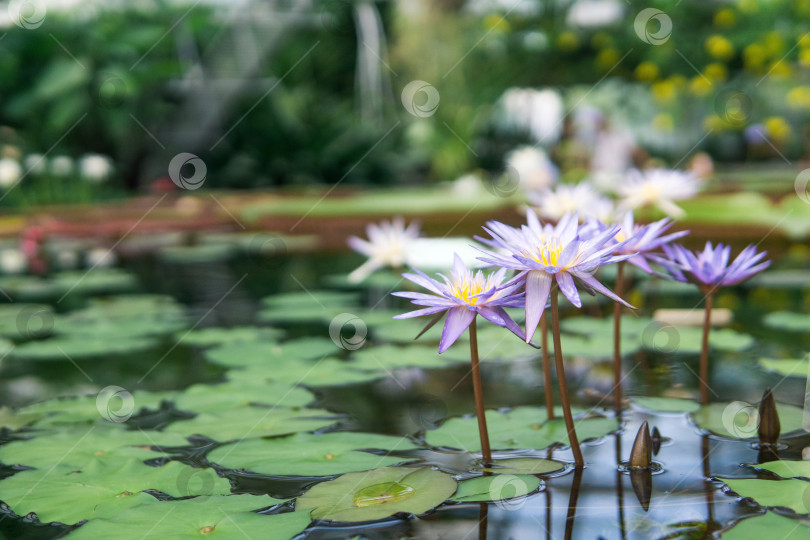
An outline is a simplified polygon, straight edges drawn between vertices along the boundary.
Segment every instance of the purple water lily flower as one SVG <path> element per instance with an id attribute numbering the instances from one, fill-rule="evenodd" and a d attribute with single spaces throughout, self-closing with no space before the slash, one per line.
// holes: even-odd
<path id="1" fill-rule="evenodd" d="M 504 307 L 524 308 L 523 292 L 517 292 L 522 285 L 518 283 L 502 285 L 508 271 L 504 267 L 486 276 L 480 269 L 475 274 L 466 267 L 460 257 L 456 253 L 450 278 L 440 274 L 443 283 L 429 277 L 417 269 L 415 274 L 403 273 L 404 277 L 434 293 L 397 292 L 392 295 L 410 299 L 413 304 L 427 307 L 418 310 L 395 316 L 395 320 L 428 315 L 438 315 L 425 329 L 436 323 L 446 311 L 447 315 L 439 347 L 439 353 L 446 351 L 470 325 L 478 314 L 499 326 L 506 327 L 521 338 L 526 339 L 520 328 L 506 312 Z"/>
<path id="2" fill-rule="evenodd" d="M 612 242 L 615 247 L 613 251 L 615 255 L 631 254 L 627 261 L 647 273 L 652 274 L 653 270 L 650 266 L 648 260 L 652 252 L 689 233 L 689 231 L 679 231 L 667 235 L 663 235 L 674 223 L 669 217 L 646 225 L 635 224 L 633 212 L 629 210 L 618 224 L 620 228 L 615 236 L 607 242 Z M 592 231 L 591 235 L 607 229 L 607 225 L 591 219 L 588 223 L 588 230 Z"/>
<path id="3" fill-rule="evenodd" d="M 719 242 L 715 248 L 711 242 L 707 242 L 702 252 L 693 252 L 677 244 L 662 247 L 667 257 L 656 257 L 655 261 L 668 271 L 673 279 L 684 282 L 689 281 L 698 285 L 702 288 L 734 285 L 746 280 L 769 266 L 771 261 L 759 262 L 766 256 L 767 252 L 757 253 L 755 245 L 749 245 L 729 264 L 731 248 Z"/>
<path id="4" fill-rule="evenodd" d="M 527 210 L 527 224 L 518 229 L 491 220 L 484 229 L 492 236 L 492 240 L 475 237 L 498 251 L 482 250 L 485 256 L 478 259 L 490 264 L 520 272 L 507 285 L 525 283 L 526 338 L 527 342 L 537 329 L 550 295 L 554 279 L 565 297 L 578 308 L 582 306 L 575 282 L 575 277 L 592 295 L 595 290 L 629 307 L 634 307 L 617 296 L 595 278 L 593 274 L 599 266 L 629 259 L 633 254 L 613 255 L 614 250 L 624 246 L 626 242 L 613 243 L 609 242 L 617 233 L 620 228 L 613 226 L 584 238 L 579 236 L 579 226 L 576 214 L 566 214 L 555 227 L 543 226 L 534 211 Z"/>

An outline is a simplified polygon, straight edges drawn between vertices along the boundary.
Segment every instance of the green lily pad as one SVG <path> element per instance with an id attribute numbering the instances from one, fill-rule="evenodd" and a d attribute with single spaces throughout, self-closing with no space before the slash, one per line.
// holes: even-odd
<path id="1" fill-rule="evenodd" d="M 533 492 L 540 487 L 541 481 L 535 476 L 530 475 L 501 474 L 492 476 L 485 476 L 462 481 L 458 485 L 458 490 L 451 500 L 459 502 L 493 502 L 521 497 Z"/>
<path id="2" fill-rule="evenodd" d="M 568 435 L 562 417 L 547 422 L 545 409 L 537 407 L 519 407 L 507 412 L 488 410 L 486 414 L 489 431 L 490 442 L 492 449 L 502 449 L 527 448 L 542 449 L 556 443 L 568 445 Z M 437 429 L 425 432 L 426 442 L 432 446 L 456 448 L 469 452 L 481 451 L 476 417 L 450 418 Z M 575 428 L 580 441 L 601 437 L 619 428 L 615 419 L 602 417 L 575 418 Z"/>
<path id="3" fill-rule="evenodd" d="M 691 400 L 674 398 L 637 396 L 631 399 L 634 405 L 644 410 L 669 413 L 689 413 L 698 410 L 700 407 L 699 403 Z"/>
<path id="4" fill-rule="evenodd" d="M 178 341 L 184 345 L 202 348 L 240 342 L 274 342 L 283 336 L 284 332 L 279 329 L 266 327 L 245 326 L 239 327 L 220 328 L 216 327 L 197 329 L 187 332 L 181 332 L 176 335 Z"/>
<path id="5" fill-rule="evenodd" d="M 352 358 L 358 366 L 366 369 L 381 370 L 409 367 L 440 367 L 448 365 L 445 355 L 439 355 L 437 348 L 431 346 L 415 345 L 404 347 L 393 345 L 380 345 L 378 346 L 366 346 L 352 353 Z"/>
<path id="6" fill-rule="evenodd" d="M 485 471 L 497 474 L 522 475 L 541 475 L 559 471 L 565 468 L 566 464 L 558 461 L 546 459 L 534 458 L 513 458 L 509 459 L 495 459 L 492 467 L 482 469 Z"/>
<path id="7" fill-rule="evenodd" d="M 376 289 L 385 291 L 398 290 L 403 290 L 405 286 L 402 282 L 409 283 L 402 276 L 400 272 L 388 269 L 381 269 L 374 272 L 358 283 L 348 279 L 348 274 L 336 274 L 325 276 L 322 282 L 325 286 L 341 289 L 355 290 L 356 289 Z"/>
<path id="8" fill-rule="evenodd" d="M 227 376 L 229 380 L 248 383 L 261 380 L 268 380 L 291 385 L 304 385 L 309 387 L 336 386 L 369 382 L 386 377 L 386 373 L 381 369 L 370 371 L 362 368 L 356 362 L 344 361 L 332 358 L 326 358 L 315 362 L 293 359 L 282 359 L 267 366 L 256 366 L 245 369 L 235 369 L 229 370 Z"/>
<path id="9" fill-rule="evenodd" d="M 50 306 L 42 304 L 13 303 L 0 305 L 0 337 L 16 340 L 27 339 L 37 339 L 45 337 L 51 334 L 53 330 L 54 315 L 53 310 Z"/>
<path id="10" fill-rule="evenodd" d="M 313 290 L 309 291 L 299 291 L 277 294 L 262 298 L 261 303 L 268 308 L 282 309 L 295 308 L 308 305 L 338 307 L 342 307 L 356 305 L 358 300 L 357 294 L 350 292 L 326 290 Z"/>
<path id="11" fill-rule="evenodd" d="M 231 244 L 221 243 L 206 244 L 187 246 L 168 246 L 161 248 L 157 251 L 157 259 L 163 263 L 176 264 L 202 264 L 214 262 L 226 261 L 236 256 L 238 251 L 237 247 Z"/>
<path id="12" fill-rule="evenodd" d="M 4 427 L 12 430 L 16 430 L 31 424 L 42 418 L 42 414 L 18 412 L 8 406 L 0 407 L 0 427 Z"/>
<path id="13" fill-rule="evenodd" d="M 184 446 L 188 444 L 180 435 L 151 431 L 129 431 L 103 426 L 76 430 L 45 432 L 29 440 L 21 441 L 13 441 L 0 447 L 0 461 L 7 464 L 23 465 L 45 469 L 57 463 L 80 469 L 95 460 L 121 460 L 131 458 L 144 460 L 162 457 L 158 452 L 152 451 L 151 446 Z"/>
<path id="14" fill-rule="evenodd" d="M 409 459 L 381 454 L 372 454 L 361 450 L 375 450 L 401 451 L 416 448 L 407 438 L 382 435 L 350 432 L 332 432 L 323 434 L 312 434 L 298 433 L 288 437 L 267 439 L 253 439 L 218 447 L 207 455 L 210 461 L 231 469 L 243 469 L 262 474 L 288 476 L 329 476 L 398 464 Z"/>
<path id="15" fill-rule="evenodd" d="M 231 343 L 206 350 L 204 354 L 210 362 L 228 367 L 268 366 L 272 369 L 279 369 L 273 365 L 278 359 L 293 360 L 310 360 L 319 359 L 331 354 L 335 354 L 341 350 L 329 338 L 310 337 L 279 343 L 249 342 Z"/>
<path id="16" fill-rule="evenodd" d="M 105 338 L 112 341 L 122 338 L 132 338 L 146 336 L 160 336 L 174 333 L 188 327 L 189 321 L 184 308 L 171 297 L 164 295 L 122 295 L 99 299 L 93 299 L 86 308 L 58 316 L 54 323 L 54 332 L 71 337 L 79 336 L 83 339 L 87 336 Z"/>
<path id="17" fill-rule="evenodd" d="M 746 439 L 757 438 L 758 412 L 758 407 L 744 402 L 733 402 L 729 403 L 714 403 L 702 407 L 690 415 L 698 427 L 722 437 L 734 439 Z M 777 408 L 781 426 L 781 433 L 786 434 L 803 428 L 803 409 L 789 404 L 777 403 Z"/>
<path id="18" fill-rule="evenodd" d="M 745 540 L 771 538 L 783 540 L 803 540 L 810 537 L 810 529 L 805 523 L 768 511 L 764 515 L 747 518 L 738 522 L 730 529 L 722 533 L 722 539 L 727 540 Z"/>
<path id="19" fill-rule="evenodd" d="M 259 404 L 271 406 L 298 407 L 305 406 L 313 400 L 313 395 L 305 389 L 294 387 L 286 383 L 272 382 L 258 382 L 256 380 L 237 383 L 232 381 L 218 384 L 201 384 L 193 385 L 176 396 L 175 401 L 176 408 L 196 412 L 214 412 L 230 408 L 253 404 Z"/>
<path id="20" fill-rule="evenodd" d="M 26 342 L 15 347 L 9 354 L 8 359 L 20 361 L 61 361 L 70 362 L 70 360 L 96 358 L 141 352 L 145 351 L 156 346 L 158 342 L 155 338 L 145 337 L 126 337 L 122 335 L 117 336 L 111 340 L 109 335 L 96 335 L 86 334 L 84 335 L 66 336 Z"/>
<path id="21" fill-rule="evenodd" d="M 783 311 L 768 313 L 763 319 L 763 323 L 769 327 L 792 332 L 810 332 L 810 318 L 807 314 Z"/>
<path id="22" fill-rule="evenodd" d="M 35 422 L 36 427 L 64 426 L 74 424 L 87 424 L 102 421 L 109 423 L 104 414 L 104 407 L 99 411 L 99 394 L 94 394 L 63 398 L 57 398 L 33 404 L 20 409 L 20 414 L 37 414 L 43 416 L 41 420 Z M 132 400 L 130 406 L 132 410 L 124 410 L 123 413 L 137 412 L 143 408 L 158 408 L 162 401 L 171 400 L 175 394 L 171 392 L 144 392 L 131 393 Z M 119 394 L 115 399 L 111 399 L 107 404 L 114 416 L 121 416 L 118 412 L 124 404 L 123 400 L 125 396 Z M 102 399 L 101 406 L 106 405 Z"/>
<path id="23" fill-rule="evenodd" d="M 647 349 L 682 354 L 696 354 L 700 352 L 702 347 L 702 328 L 692 327 L 679 327 L 653 322 L 642 337 L 642 346 Z M 751 346 L 755 341 L 753 337 L 747 334 L 740 333 L 730 329 L 713 329 L 709 335 L 709 343 L 711 348 L 734 351 L 741 351 Z M 659 340 L 658 335 L 665 336 Z"/>
<path id="24" fill-rule="evenodd" d="M 757 362 L 763 370 L 776 373 L 788 377 L 807 377 L 810 369 L 810 361 L 808 358 L 800 359 L 786 359 L 762 358 Z"/>
<path id="25" fill-rule="evenodd" d="M 230 484 L 228 480 L 217 476 L 213 469 L 195 469 L 174 460 L 161 467 L 150 467 L 135 458 L 117 461 L 95 460 L 77 472 L 75 467 L 61 464 L 42 469 L 24 470 L 2 481 L 2 498 L 16 514 L 23 515 L 35 511 L 42 522 L 57 521 L 70 524 L 86 519 L 109 517 L 129 505 L 136 505 L 140 502 L 131 495 L 144 490 L 157 490 L 174 497 L 226 494 L 230 492 Z M 103 503 L 119 503 L 108 506 Z"/>
<path id="26" fill-rule="evenodd" d="M 151 497 L 152 501 L 145 499 L 149 495 L 142 495 L 144 503 L 123 511 L 110 518 L 94 519 L 70 534 L 70 538 L 83 539 L 111 538 L 182 539 L 200 536 L 227 538 L 259 538 L 273 540 L 287 540 L 296 536 L 310 524 L 311 518 L 308 512 L 293 512 L 270 515 L 259 514 L 252 511 L 282 502 L 265 495 L 261 496 L 245 495 L 215 496 L 175 501 L 158 501 Z"/>
<path id="27" fill-rule="evenodd" d="M 563 319 L 560 323 L 561 330 L 568 333 L 579 334 L 588 337 L 609 339 L 612 344 L 613 332 L 613 317 L 608 317 L 600 318 L 580 316 Z M 620 330 L 621 334 L 630 337 L 638 337 L 643 333 L 652 321 L 651 318 L 625 315 L 621 319 L 621 326 Z"/>
<path id="28" fill-rule="evenodd" d="M 381 320 L 372 326 L 370 332 L 376 340 L 389 343 L 405 344 L 409 345 L 414 343 L 415 338 L 429 322 L 431 318 L 423 317 L 407 319 L 391 319 L 386 322 Z M 442 320 L 418 338 L 418 343 L 425 344 L 438 344 L 441 337 L 444 320 Z M 456 349 L 469 351 L 466 332 L 453 346 L 452 350 Z M 410 310 L 403 310 L 398 313 L 403 313 Z"/>
<path id="29" fill-rule="evenodd" d="M 785 507 L 790 509 L 799 514 L 810 514 L 810 482 L 795 479 L 787 480 L 741 479 L 718 478 L 723 482 L 734 492 L 743 497 L 751 498 L 760 505 L 768 508 Z"/>
<path id="30" fill-rule="evenodd" d="M 770 471 L 785 479 L 801 477 L 800 478 L 810 479 L 810 461 L 798 461 L 778 460 L 753 466 L 756 468 Z"/>
<path id="31" fill-rule="evenodd" d="M 296 501 L 296 510 L 312 509 L 312 518 L 342 522 L 360 522 L 384 519 L 398 513 L 422 514 L 441 504 L 457 490 L 457 483 L 450 475 L 428 468 L 389 467 L 369 471 L 348 473 L 334 480 L 323 482 L 314 486 Z"/>
<path id="32" fill-rule="evenodd" d="M 94 268 L 88 270 L 64 271 L 54 275 L 50 280 L 60 296 L 68 294 L 79 296 L 93 296 L 125 293 L 137 291 L 139 287 L 138 279 L 132 274 L 124 270 L 116 268 Z"/>
<path id="33" fill-rule="evenodd" d="M 337 316 L 347 311 L 345 307 L 329 306 L 322 306 L 315 304 L 281 308 L 266 308 L 257 312 L 256 319 L 259 323 L 274 324 L 285 326 L 294 325 L 312 324 L 327 325 Z"/>
<path id="34" fill-rule="evenodd" d="M 326 427 L 335 423 L 334 413 L 321 409 L 304 409 L 296 410 L 278 407 L 269 409 L 261 407 L 243 406 L 220 411 L 202 413 L 192 419 L 176 421 L 164 428 L 165 432 L 177 433 L 185 436 L 202 435 L 221 442 L 240 439 L 284 435 L 297 432 L 312 431 Z"/>

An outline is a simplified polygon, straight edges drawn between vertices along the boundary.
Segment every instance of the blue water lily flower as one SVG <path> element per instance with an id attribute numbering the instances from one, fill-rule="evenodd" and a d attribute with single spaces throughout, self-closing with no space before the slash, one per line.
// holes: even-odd
<path id="1" fill-rule="evenodd" d="M 678 244 L 663 247 L 666 257 L 655 257 L 655 261 L 668 271 L 673 279 L 684 282 L 688 281 L 694 283 L 703 288 L 735 285 L 748 279 L 769 266 L 771 261 L 759 262 L 766 256 L 768 252 L 757 252 L 755 245 L 749 245 L 729 264 L 731 247 L 719 243 L 715 247 L 711 242 L 707 242 L 702 252 L 693 252 Z"/>

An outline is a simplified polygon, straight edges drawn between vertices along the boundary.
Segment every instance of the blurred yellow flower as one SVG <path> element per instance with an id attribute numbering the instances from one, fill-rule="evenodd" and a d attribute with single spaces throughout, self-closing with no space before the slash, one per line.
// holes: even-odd
<path id="1" fill-rule="evenodd" d="M 613 48 L 608 48 L 599 52 L 596 58 L 596 65 L 603 71 L 607 71 L 613 68 L 619 60 L 620 58 L 619 52 Z"/>
<path id="2" fill-rule="evenodd" d="M 711 93 L 714 88 L 714 86 L 710 80 L 703 76 L 697 76 L 691 79 L 690 89 L 693 94 L 700 97 Z"/>
<path id="3" fill-rule="evenodd" d="M 675 82 L 674 84 L 671 79 L 656 82 L 651 85 L 651 92 L 655 100 L 660 103 L 666 103 L 671 101 L 677 96 L 677 88 Z"/>
<path id="4" fill-rule="evenodd" d="M 810 48 L 804 48 L 800 50 L 798 57 L 799 64 L 804 67 L 810 67 Z"/>
<path id="5" fill-rule="evenodd" d="M 786 100 L 788 105 L 792 108 L 801 109 L 801 108 L 810 109 L 810 86 L 800 86 L 792 89 L 787 93 Z"/>
<path id="6" fill-rule="evenodd" d="M 671 114 L 667 113 L 661 113 L 656 115 L 653 119 L 652 124 L 655 129 L 668 132 L 673 130 L 674 126 L 674 120 Z"/>
<path id="7" fill-rule="evenodd" d="M 752 43 L 743 49 L 743 56 L 746 69 L 750 69 L 755 70 L 762 67 L 767 57 L 767 54 L 763 46 L 756 43 Z"/>
<path id="8" fill-rule="evenodd" d="M 723 28 L 729 28 L 735 26 L 737 21 L 736 14 L 732 9 L 728 8 L 724 8 L 715 13 L 714 20 L 714 25 Z"/>
<path id="9" fill-rule="evenodd" d="M 734 48 L 730 41 L 721 35 L 712 35 L 705 41 L 705 48 L 710 55 L 718 59 L 727 60 L 731 59 L 734 55 Z"/>
<path id="10" fill-rule="evenodd" d="M 750 14 L 755 13 L 759 11 L 759 0 L 739 0 L 738 7 L 742 13 Z"/>
<path id="11" fill-rule="evenodd" d="M 763 44 L 768 54 L 772 57 L 782 54 L 785 48 L 785 44 L 781 35 L 777 32 L 770 32 L 765 36 Z"/>
<path id="12" fill-rule="evenodd" d="M 637 80 L 649 82 L 657 79 L 659 75 L 659 71 L 658 66 L 651 62 L 646 61 L 639 64 L 634 71 L 634 75 Z"/>
<path id="13" fill-rule="evenodd" d="M 483 23 L 484 27 L 488 30 L 494 30 L 502 32 L 506 32 L 511 28 L 508 22 L 503 16 L 493 13 L 488 15 L 484 18 Z"/>
<path id="14" fill-rule="evenodd" d="M 613 43 L 613 38 L 608 32 L 600 31 L 595 33 L 591 40 L 591 45 L 596 49 L 602 49 L 611 46 Z"/>
<path id="15" fill-rule="evenodd" d="M 567 52 L 575 50 L 579 47 L 579 39 L 575 33 L 570 31 L 566 31 L 559 34 L 556 40 L 557 47 L 561 50 Z"/>
<path id="16" fill-rule="evenodd" d="M 688 86 L 688 81 L 686 77 L 680 74 L 673 74 L 668 80 L 678 89 L 684 89 Z"/>
<path id="17" fill-rule="evenodd" d="M 729 126 L 719 115 L 714 114 L 708 116 L 704 118 L 703 125 L 704 131 L 723 131 Z"/>
<path id="18" fill-rule="evenodd" d="M 797 43 L 802 48 L 810 48 L 810 33 L 804 33 L 799 39 Z"/>
<path id="19" fill-rule="evenodd" d="M 782 142 L 788 138 L 791 132 L 791 127 L 784 118 L 776 116 L 766 118 L 763 124 L 770 138 L 777 142 Z"/>
<path id="20" fill-rule="evenodd" d="M 789 64 L 783 60 L 779 60 L 774 62 L 769 66 L 768 73 L 768 77 L 781 77 L 785 78 L 791 76 L 792 70 Z"/>
<path id="21" fill-rule="evenodd" d="M 708 65 L 704 68 L 704 74 L 714 83 L 721 82 L 725 80 L 728 76 L 728 71 L 725 65 L 716 62 Z"/>

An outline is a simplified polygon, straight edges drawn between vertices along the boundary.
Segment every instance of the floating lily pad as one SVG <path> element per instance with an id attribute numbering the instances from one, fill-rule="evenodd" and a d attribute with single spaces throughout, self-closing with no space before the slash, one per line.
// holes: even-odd
<path id="1" fill-rule="evenodd" d="M 16 340 L 27 339 L 38 339 L 50 335 L 53 330 L 54 313 L 50 306 L 42 304 L 13 303 L 0 305 L 0 337 Z"/>
<path id="2" fill-rule="evenodd" d="M 226 261 L 234 257 L 238 253 L 238 248 L 232 244 L 222 243 L 205 244 L 188 246 L 167 246 L 158 250 L 157 255 L 158 260 L 165 263 L 176 264 L 202 264 L 214 262 Z"/>
<path id="3" fill-rule="evenodd" d="M 261 302 L 265 307 L 283 310 L 283 309 L 294 308 L 313 305 L 320 307 L 342 307 L 356 305 L 358 300 L 357 294 L 350 292 L 326 290 L 313 290 L 311 291 L 298 291 L 273 295 L 261 299 Z"/>
<path id="4" fill-rule="evenodd" d="M 352 353 L 352 359 L 361 367 L 366 369 L 381 370 L 409 367 L 442 367 L 447 365 L 448 361 L 444 355 L 440 355 L 435 347 L 430 346 L 414 345 L 403 347 L 392 345 L 381 345 L 377 346 L 366 346 Z"/>
<path id="5" fill-rule="evenodd" d="M 540 479 L 531 475 L 500 474 L 492 476 L 485 476 L 462 481 L 458 485 L 458 490 L 451 500 L 459 502 L 494 502 L 524 496 L 538 489 L 541 483 Z"/>
<path id="6" fill-rule="evenodd" d="M 346 361 L 330 358 L 316 361 L 307 361 L 292 359 L 279 360 L 268 366 L 256 366 L 245 369 L 235 369 L 228 371 L 227 377 L 231 380 L 249 382 L 260 380 L 269 380 L 292 385 L 304 385 L 309 387 L 334 386 L 363 383 L 386 377 L 387 373 L 380 369 L 373 371 L 366 369 L 360 369 L 356 362 Z"/>
<path id="7" fill-rule="evenodd" d="M 786 479 L 800 477 L 798 478 L 810 479 L 810 461 L 798 461 L 778 460 L 753 466 L 756 468 L 770 471 Z"/>
<path id="8" fill-rule="evenodd" d="M 42 414 L 18 412 L 7 406 L 0 407 L 0 427 L 4 427 L 9 429 L 16 430 L 29 425 L 42 418 Z"/>
<path id="9" fill-rule="evenodd" d="M 277 407 L 271 408 L 244 406 L 213 412 L 204 412 L 192 419 L 176 421 L 166 427 L 163 431 L 181 434 L 182 436 L 203 435 L 218 441 L 227 441 L 240 439 L 283 435 L 297 432 L 312 431 L 332 425 L 336 421 L 333 413 L 322 409 L 302 409 L 296 410 Z"/>
<path id="10" fill-rule="evenodd" d="M 758 405 L 751 405 L 744 402 L 733 402 L 729 403 L 714 403 L 702 407 L 690 415 L 698 427 L 722 437 L 736 439 L 744 439 L 757 438 L 758 412 Z M 781 426 L 781 433 L 786 434 L 803 428 L 803 409 L 789 404 L 778 403 L 777 408 Z"/>
<path id="11" fill-rule="evenodd" d="M 769 327 L 792 332 L 810 332 L 810 318 L 807 314 L 783 311 L 778 311 L 767 314 L 763 319 L 763 323 Z"/>
<path id="12" fill-rule="evenodd" d="M 125 510 L 110 518 L 94 519 L 73 532 L 69 537 L 79 539 L 115 538 L 170 539 L 192 538 L 199 536 L 227 538 L 259 538 L 273 540 L 285 540 L 295 537 L 309 525 L 311 518 L 308 512 L 293 512 L 269 515 L 252 512 L 281 502 L 268 496 L 239 495 L 217 496 L 175 501 L 161 501 L 143 499 L 143 503 L 136 507 Z"/>
<path id="13" fill-rule="evenodd" d="M 457 483 L 450 475 L 428 468 L 389 467 L 363 472 L 348 473 L 334 480 L 323 482 L 314 486 L 296 501 L 296 510 L 312 509 L 312 517 L 318 519 L 345 522 L 360 522 L 384 519 L 398 513 L 417 514 L 425 513 L 448 499 L 457 490 Z"/>
<path id="14" fill-rule="evenodd" d="M 534 407 L 520 407 L 507 412 L 486 411 L 491 447 L 495 449 L 532 448 L 543 449 L 555 443 L 568 445 L 568 435 L 562 417 L 547 422 L 545 409 Z M 426 432 L 426 442 L 432 446 L 457 448 L 469 452 L 481 451 L 476 417 L 450 418 L 438 429 Z M 575 425 L 579 441 L 605 436 L 619 427 L 615 419 L 602 417 L 576 418 Z"/>
<path id="15" fill-rule="evenodd" d="M 810 513 L 810 499 L 808 495 L 810 488 L 810 482 L 795 479 L 787 480 L 737 479 L 718 478 L 723 482 L 734 492 L 740 496 L 752 498 L 761 506 L 772 508 L 779 507 L 786 507 L 800 514 Z"/>
<path id="16" fill-rule="evenodd" d="M 652 397 L 639 396 L 631 398 L 634 405 L 644 410 L 669 413 L 689 413 L 698 410 L 700 407 L 699 403 L 691 400 L 683 399 L 660 397 Z"/>
<path id="17" fill-rule="evenodd" d="M 178 409 L 195 412 L 214 412 L 230 408 L 248 405 L 253 403 L 271 406 L 298 407 L 305 406 L 313 400 L 313 395 L 304 388 L 298 388 L 285 383 L 272 382 L 252 381 L 238 383 L 231 381 L 218 384 L 195 384 L 177 395 L 175 399 L 175 404 Z"/>
<path id="18" fill-rule="evenodd" d="M 348 274 L 336 274 L 326 276 L 323 280 L 324 285 L 330 287 L 353 290 L 362 288 L 367 289 L 377 289 L 385 291 L 398 290 L 404 290 L 407 286 L 402 283 L 410 283 L 402 277 L 401 272 L 397 272 L 392 270 L 382 269 L 373 273 L 358 283 L 348 279 Z"/>
<path id="19" fill-rule="evenodd" d="M 137 291 L 139 287 L 138 279 L 132 274 L 124 270 L 115 268 L 91 268 L 93 269 L 60 272 L 54 275 L 51 280 L 61 296 L 67 294 L 85 296 L 94 296 L 106 294 L 117 294 Z"/>
<path id="20" fill-rule="evenodd" d="M 181 332 L 176 335 L 178 341 L 184 345 L 203 348 L 239 342 L 274 342 L 283 336 L 284 332 L 279 329 L 266 327 L 245 326 L 239 327 L 220 328 L 216 327 L 193 330 L 189 332 Z"/>
<path id="21" fill-rule="evenodd" d="M 158 336 L 172 334 L 188 327 L 189 321 L 184 308 L 171 297 L 163 295 L 123 295 L 91 300 L 86 308 L 58 316 L 54 323 L 54 332 L 72 337 L 79 336 L 83 337 L 88 336 L 107 339 L 111 341 L 121 338 L 130 339 L 143 336 Z"/>
<path id="22" fill-rule="evenodd" d="M 382 321 L 378 322 L 372 326 L 370 332 L 377 341 L 402 344 L 413 344 L 415 339 L 428 323 L 431 318 L 423 317 L 407 319 L 392 319 L 386 322 Z M 425 345 L 430 344 L 438 344 L 441 338 L 444 319 L 419 337 L 418 342 Z M 454 344 L 452 348 L 469 351 L 466 333 Z M 411 310 L 405 310 L 398 313 L 403 313 Z"/>
<path id="23" fill-rule="evenodd" d="M 183 497 L 191 495 L 205 495 L 226 494 L 230 492 L 230 484 L 228 480 L 218 477 L 212 469 L 195 469 L 174 460 L 161 467 L 150 467 L 135 459 L 118 461 L 95 460 L 78 472 L 74 466 L 57 465 L 41 469 L 24 470 L 2 481 L 2 498 L 17 515 L 24 515 L 30 512 L 36 512 L 42 522 L 57 521 L 70 524 L 86 519 L 109 517 L 131 504 L 136 505 L 140 502 L 131 495 L 144 490 L 157 490 L 174 497 Z M 108 506 L 103 503 L 121 503 Z"/>
<path id="24" fill-rule="evenodd" d="M 807 358 L 801 359 L 784 359 L 762 358 L 757 362 L 763 370 L 776 373 L 788 377 L 798 377 L 807 378 L 810 367 L 810 362 Z"/>
<path id="25" fill-rule="evenodd" d="M 513 458 L 509 459 L 495 459 L 492 466 L 482 470 L 496 474 L 519 475 L 541 475 L 559 471 L 565 468 L 566 464 L 558 461 L 546 459 L 534 458 Z"/>
<path id="26" fill-rule="evenodd" d="M 104 415 L 104 408 L 99 411 L 99 394 L 92 394 L 65 398 L 57 398 L 33 404 L 20 409 L 21 414 L 37 414 L 44 417 L 34 424 L 38 427 L 57 426 L 74 424 L 78 423 L 85 424 L 101 421 L 107 421 Z M 133 411 L 122 411 L 135 413 L 144 408 L 159 408 L 161 401 L 173 399 L 174 393 L 170 392 L 135 392 L 130 394 L 132 398 L 131 407 Z M 118 395 L 115 401 L 111 400 L 107 404 L 113 413 L 121 409 L 125 395 Z"/>
<path id="27" fill-rule="evenodd" d="M 109 335 L 97 336 L 90 334 L 48 338 L 43 340 L 30 341 L 16 346 L 9 354 L 10 359 L 22 361 L 53 361 L 58 360 L 67 362 L 78 359 L 95 358 L 142 352 L 156 346 L 158 342 L 153 338 L 143 336 L 137 337 L 127 337 L 120 335 L 111 340 Z"/>
<path id="28" fill-rule="evenodd" d="M 374 450 L 401 451 L 416 448 L 407 438 L 354 432 L 333 432 L 322 434 L 310 434 L 298 433 L 285 438 L 254 439 L 218 447 L 207 455 L 210 461 L 231 469 L 243 469 L 262 474 L 289 476 L 329 476 L 393 465 L 409 459 L 384 454 L 372 454 L 360 450 Z"/>
<path id="29" fill-rule="evenodd" d="M 806 524 L 794 519 L 788 518 L 769 511 L 762 515 L 744 519 L 740 521 L 730 529 L 722 533 L 723 540 L 744 540 L 774 538 L 781 540 L 804 540 L 810 537 L 810 529 Z"/>
<path id="30" fill-rule="evenodd" d="M 288 361 L 295 359 L 304 360 L 320 359 L 328 355 L 337 353 L 341 350 L 328 338 L 311 337 L 293 340 L 281 343 L 248 342 L 232 343 L 216 347 L 205 351 L 206 358 L 213 363 L 229 367 L 267 366 L 275 370 L 274 362 L 280 359 Z"/>
<path id="31" fill-rule="evenodd" d="M 95 460 L 121 460 L 131 458 L 145 460 L 160 457 L 160 454 L 152 450 L 150 446 L 183 446 L 187 444 L 184 437 L 174 434 L 151 431 L 129 431 L 102 426 L 62 431 L 46 432 L 26 441 L 13 441 L 0 447 L 0 461 L 7 464 L 23 465 L 45 469 L 57 463 L 80 469 Z"/>
<path id="32" fill-rule="evenodd" d="M 560 326 L 563 331 L 568 333 L 579 334 L 588 337 L 609 339 L 612 344 L 613 332 L 613 317 L 598 318 L 581 316 L 583 317 L 576 317 L 566 318 L 560 321 Z M 630 316 L 626 315 L 621 317 L 621 334 L 630 337 L 637 337 L 642 334 L 652 321 L 652 319 L 646 317 Z"/>
<path id="33" fill-rule="evenodd" d="M 647 349 L 682 354 L 696 354 L 700 352 L 702 347 L 702 328 L 690 327 L 676 327 L 656 322 L 654 321 L 642 337 L 642 346 Z M 711 348 L 734 351 L 741 351 L 751 346 L 755 341 L 753 337 L 747 334 L 740 333 L 730 329 L 713 329 L 709 335 L 709 343 Z M 665 336 L 659 342 L 658 335 Z"/>

